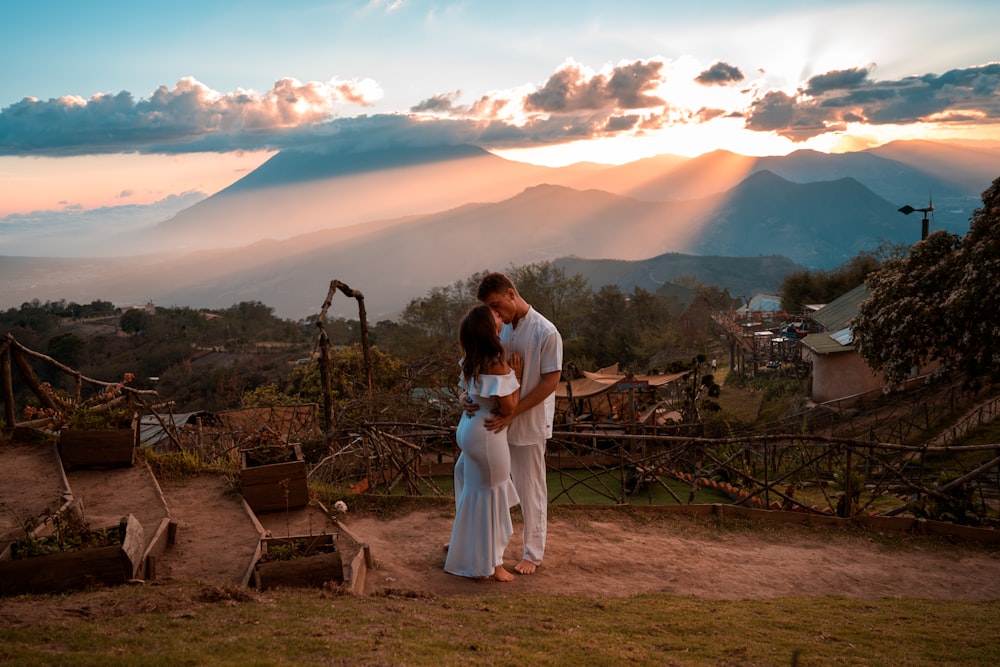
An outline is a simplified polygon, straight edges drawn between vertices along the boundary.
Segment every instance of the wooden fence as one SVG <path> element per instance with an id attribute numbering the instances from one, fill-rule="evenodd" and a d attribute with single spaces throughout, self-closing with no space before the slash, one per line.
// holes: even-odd
<path id="1" fill-rule="evenodd" d="M 715 438 L 676 436 L 556 432 L 548 445 L 547 460 L 550 471 L 560 475 L 559 489 L 550 488 L 550 502 L 575 503 L 580 496 L 611 504 L 654 504 L 654 495 L 671 504 L 694 504 L 699 490 L 711 489 L 726 496 L 733 505 L 763 509 L 782 509 L 817 515 L 851 516 L 868 515 L 893 516 L 907 512 L 964 523 L 978 523 L 997 514 L 996 498 L 1000 497 L 1000 445 L 952 446 L 912 445 L 794 433 Z M 450 474 L 457 454 L 453 429 L 424 424 L 370 423 L 334 448 L 335 452 L 312 470 L 315 477 L 338 484 L 355 480 L 354 491 L 441 495 L 439 479 Z"/>

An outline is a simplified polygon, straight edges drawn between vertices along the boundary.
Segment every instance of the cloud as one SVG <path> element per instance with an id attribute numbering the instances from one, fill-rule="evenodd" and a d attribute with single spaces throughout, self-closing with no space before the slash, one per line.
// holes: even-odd
<path id="1" fill-rule="evenodd" d="M 648 60 L 615 67 L 607 74 L 588 75 L 579 65 L 569 63 L 552 75 L 540 89 L 524 98 L 524 106 L 527 111 L 556 112 L 591 110 L 639 109 L 665 105 L 665 100 L 651 94 L 661 81 L 662 61 Z"/>
<path id="2" fill-rule="evenodd" d="M 719 61 L 715 63 L 696 77 L 695 81 L 704 85 L 724 85 L 743 81 L 744 76 L 738 67 Z"/>
<path id="3" fill-rule="evenodd" d="M 829 91 L 856 88 L 860 86 L 867 80 L 869 72 L 867 68 L 854 68 L 845 70 L 837 70 L 811 77 L 807 82 L 804 93 L 811 95 L 821 95 Z"/>
<path id="4" fill-rule="evenodd" d="M 397 11 L 405 4 L 404 0 L 369 0 L 364 10 L 381 12 L 388 14 Z"/>
<path id="5" fill-rule="evenodd" d="M 161 86 L 147 99 L 135 100 L 129 92 L 97 94 L 88 100 L 68 96 L 44 101 L 28 97 L 0 111 L 0 155 L 67 155 L 143 151 L 155 146 L 196 142 L 212 136 L 229 137 L 244 134 L 273 135 L 319 124 L 330 119 L 339 104 L 367 105 L 382 95 L 378 86 L 370 80 L 358 81 L 302 82 L 289 78 L 278 80 L 265 94 L 241 90 L 224 94 L 216 92 L 191 77 L 185 77 L 172 88 Z"/>
<path id="6" fill-rule="evenodd" d="M 302 83 L 292 78 L 281 79 L 266 93 L 241 90 L 220 94 L 192 78 L 183 78 L 171 88 L 162 85 L 149 98 L 136 100 L 129 92 L 42 100 L 27 98 L 0 111 L 0 155 L 66 155 L 133 152 L 166 154 L 270 149 L 351 150 L 371 146 L 471 143 L 496 149 L 538 146 L 599 137 L 648 133 L 674 125 L 704 123 L 726 118 L 741 118 L 747 130 L 773 133 L 798 141 L 847 128 L 848 124 L 964 123 L 996 121 L 1000 116 L 1000 63 L 886 81 L 874 79 L 874 65 L 829 71 L 811 77 L 795 90 L 767 89 L 760 80 L 745 82 L 740 68 L 720 60 L 707 68 L 684 68 L 682 63 L 652 58 L 624 62 L 595 71 L 570 60 L 560 66 L 542 83 L 489 92 L 465 104 L 459 90 L 431 95 L 402 113 L 344 116 L 343 107 L 369 105 L 382 96 L 378 85 L 370 80 Z"/>
<path id="7" fill-rule="evenodd" d="M 450 93 L 442 93 L 422 101 L 409 110 L 414 113 L 424 113 L 447 112 L 454 109 L 456 100 L 460 97 L 462 91 L 455 91 Z"/>
<path id="8" fill-rule="evenodd" d="M 931 74 L 904 78 L 897 81 L 878 81 L 871 78 L 871 67 L 832 71 L 812 77 L 797 92 L 766 91 L 756 97 L 747 109 L 745 125 L 750 130 L 775 132 L 783 136 L 799 141 L 827 132 L 844 130 L 847 123 L 864 123 L 872 125 L 932 122 L 937 123 L 962 123 L 1000 120 L 1000 62 L 984 65 L 952 70 L 940 75 Z"/>
<path id="9" fill-rule="evenodd" d="M 664 91 L 668 88 L 666 60 L 652 59 L 629 62 L 595 73 L 572 61 L 561 66 L 541 85 L 488 93 L 467 106 L 460 103 L 458 91 L 429 98 L 410 110 L 422 117 L 421 130 L 428 131 L 434 125 L 434 135 L 496 148 L 524 147 L 623 134 L 650 132 L 672 125 L 706 122 L 719 118 L 743 118 L 746 129 L 761 132 L 773 132 L 797 142 L 826 133 L 846 131 L 848 123 L 965 123 L 1000 118 L 1000 65 L 995 64 L 893 81 L 873 80 L 874 65 L 830 71 L 813 76 L 794 91 L 767 89 L 754 82 L 738 92 L 742 101 L 719 106 L 717 98 L 712 104 L 688 108 L 671 103 Z M 743 81 L 740 69 L 720 60 L 693 79 L 705 86 Z M 338 119 L 331 124 L 343 124 L 347 119 Z"/>

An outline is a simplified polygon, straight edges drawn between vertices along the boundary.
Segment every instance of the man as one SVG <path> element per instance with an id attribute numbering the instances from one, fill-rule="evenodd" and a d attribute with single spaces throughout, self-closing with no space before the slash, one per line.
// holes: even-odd
<path id="1" fill-rule="evenodd" d="M 562 339 L 556 327 L 527 303 L 520 295 L 511 279 L 501 273 L 489 273 L 482 278 L 477 293 L 478 299 L 497 313 L 504 325 L 499 336 L 508 355 L 516 353 L 522 357 L 523 363 L 519 401 L 514 411 L 508 416 L 496 414 L 485 422 L 487 428 L 497 433 L 506 428 L 511 455 L 511 476 L 520 500 L 524 520 L 523 533 L 523 557 L 514 570 L 522 574 L 533 574 L 543 559 L 547 527 L 547 490 L 545 456 L 546 441 L 551 438 L 555 406 L 555 391 L 561 376 L 562 360 Z"/>

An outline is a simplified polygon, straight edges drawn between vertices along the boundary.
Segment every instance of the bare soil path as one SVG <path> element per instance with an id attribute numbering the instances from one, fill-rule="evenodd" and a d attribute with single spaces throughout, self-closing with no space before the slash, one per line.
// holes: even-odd
<path id="1" fill-rule="evenodd" d="M 535 575 L 520 575 L 508 585 L 488 580 L 469 580 L 443 573 L 444 549 L 452 525 L 448 507 L 420 509 L 389 519 L 347 516 L 345 523 L 368 542 L 377 567 L 369 576 L 368 591 L 397 590 L 443 594 L 499 592 L 615 596 L 660 592 L 675 595 L 717 599 L 738 599 L 838 595 L 861 599 L 908 597 L 959 600 L 1000 599 L 1000 553 L 998 549 L 946 543 L 925 538 L 882 537 L 876 534 L 799 526 L 750 527 L 740 523 L 718 526 L 702 519 L 673 516 L 648 516 L 611 509 L 585 510 L 558 508 L 550 511 L 546 559 Z M 504 557 L 509 570 L 520 559 L 521 539 L 517 531 Z"/>
<path id="2" fill-rule="evenodd" d="M 355 537 L 368 544 L 376 567 L 367 575 L 365 593 L 398 592 L 433 596 L 496 593 L 577 594 L 599 596 L 620 596 L 654 592 L 714 599 L 739 599 L 834 595 L 862 599 L 905 597 L 956 600 L 1000 599 L 1000 548 L 948 542 L 933 538 L 886 536 L 871 532 L 800 526 L 750 526 L 730 519 L 724 522 L 613 509 L 577 509 L 554 506 L 550 511 L 547 558 L 534 576 L 518 575 L 512 583 L 467 579 L 445 574 L 443 545 L 450 535 L 454 504 L 442 501 L 413 502 L 389 515 L 349 511 L 339 517 Z M 193 582 L 223 588 L 240 585 L 256 549 L 261 527 L 276 535 L 327 532 L 332 524 L 312 510 L 264 515 L 257 525 L 222 475 L 205 475 L 160 485 L 167 512 L 177 524 L 177 543 L 158 560 L 152 604 L 181 605 Z M 13 531 L 9 516 L 44 511 L 59 506 L 58 464 L 50 447 L 4 445 L 0 447 L 0 498 L 4 531 Z M 70 481 L 93 517 L 118 517 L 124 508 L 154 523 L 164 511 L 149 496 L 157 483 L 143 464 L 127 470 L 72 473 Z M 107 593 L 88 591 L 65 596 L 0 597 L 0 618 L 29 624 L 75 614 L 82 604 L 96 613 Z M 521 544 L 517 531 L 505 555 L 509 567 L 519 560 Z"/>

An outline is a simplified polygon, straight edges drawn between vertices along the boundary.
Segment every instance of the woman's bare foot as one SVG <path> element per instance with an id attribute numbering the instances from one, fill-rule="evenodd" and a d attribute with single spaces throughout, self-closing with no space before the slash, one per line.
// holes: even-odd
<path id="1" fill-rule="evenodd" d="M 528 575 L 534 574 L 537 568 L 536 564 L 530 560 L 524 559 L 515 566 L 515 571 L 521 574 Z"/>
<path id="2" fill-rule="evenodd" d="M 512 581 L 516 578 L 512 573 L 508 571 L 501 565 L 496 567 L 493 576 L 497 581 L 504 582 L 508 582 Z"/>

